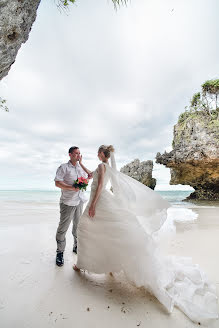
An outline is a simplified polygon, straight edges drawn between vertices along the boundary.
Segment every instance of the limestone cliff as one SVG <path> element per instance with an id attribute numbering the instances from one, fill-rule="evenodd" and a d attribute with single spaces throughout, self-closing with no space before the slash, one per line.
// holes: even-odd
<path id="1" fill-rule="evenodd" d="M 7 75 L 9 71 L 11 66 L 15 61 L 16 55 L 22 44 L 26 42 L 28 38 L 32 25 L 36 18 L 36 14 L 40 1 L 41 0 L 1 0 L 0 3 L 0 80 Z"/>
<path id="2" fill-rule="evenodd" d="M 212 116 L 203 111 L 198 111 L 194 112 L 185 112 L 180 118 L 178 122 L 174 127 L 173 149 L 171 152 L 162 154 L 157 153 L 156 160 L 157 163 L 163 164 L 167 167 L 171 168 L 171 177 L 170 184 L 182 184 L 191 186 L 196 190 L 187 198 L 194 199 L 205 199 L 214 200 L 219 199 L 219 121 L 216 114 Z"/>
<path id="3" fill-rule="evenodd" d="M 126 174 L 131 177 L 144 184 L 152 189 L 154 189 L 156 185 L 156 179 L 152 178 L 153 163 L 151 160 L 140 162 L 139 159 L 135 159 L 134 161 L 122 167 L 120 171 L 125 174 Z"/>

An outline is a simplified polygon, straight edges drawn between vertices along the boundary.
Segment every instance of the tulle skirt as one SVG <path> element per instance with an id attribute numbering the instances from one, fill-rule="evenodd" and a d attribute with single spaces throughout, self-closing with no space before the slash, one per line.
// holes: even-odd
<path id="1" fill-rule="evenodd" d="M 142 223 L 142 216 L 140 221 L 135 213 L 129 208 L 124 208 L 115 196 L 109 190 L 103 190 L 98 200 L 96 207 L 96 212 L 94 218 L 90 218 L 88 213 L 90 202 L 88 204 L 80 220 L 78 227 L 78 254 L 77 267 L 95 273 L 124 272 L 128 280 L 133 283 L 138 287 L 143 287 L 151 293 L 161 302 L 168 312 L 172 312 L 174 306 L 180 308 L 192 321 L 197 322 L 206 323 L 212 319 L 218 318 L 218 307 L 215 287 L 209 282 L 203 271 L 188 258 L 176 257 L 164 255 L 160 252 L 159 247 L 153 236 Z M 92 190 L 90 199 L 92 199 L 95 190 Z M 161 210 L 159 215 L 164 215 Z"/>

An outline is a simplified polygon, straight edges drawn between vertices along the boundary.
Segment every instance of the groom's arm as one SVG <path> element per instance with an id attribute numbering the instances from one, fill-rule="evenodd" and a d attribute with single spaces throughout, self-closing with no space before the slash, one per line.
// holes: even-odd
<path id="1" fill-rule="evenodd" d="M 62 181 L 55 181 L 55 183 L 56 187 L 60 188 L 64 190 L 66 190 L 77 191 L 75 192 L 79 191 L 79 188 L 75 188 L 69 185 Z"/>
<path id="2" fill-rule="evenodd" d="M 79 188 L 75 188 L 71 185 L 69 185 L 64 182 L 64 178 L 66 174 L 65 166 L 61 165 L 57 170 L 56 175 L 54 180 L 55 182 L 55 186 L 62 189 L 63 190 L 68 190 L 75 191 L 75 192 L 79 191 Z"/>

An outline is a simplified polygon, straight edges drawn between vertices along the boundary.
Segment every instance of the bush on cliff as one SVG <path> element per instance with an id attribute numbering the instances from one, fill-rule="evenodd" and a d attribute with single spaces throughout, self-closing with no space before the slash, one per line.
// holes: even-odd
<path id="1" fill-rule="evenodd" d="M 185 107 L 186 111 L 179 116 L 179 118 L 178 123 L 182 123 L 190 117 L 195 114 L 196 115 L 207 115 L 211 118 L 209 119 L 218 120 L 219 118 L 219 109 L 218 105 L 219 89 L 219 79 L 214 79 L 216 80 L 208 80 L 204 83 L 202 85 L 202 91 L 200 92 L 195 93 L 190 101 L 190 105 Z"/>

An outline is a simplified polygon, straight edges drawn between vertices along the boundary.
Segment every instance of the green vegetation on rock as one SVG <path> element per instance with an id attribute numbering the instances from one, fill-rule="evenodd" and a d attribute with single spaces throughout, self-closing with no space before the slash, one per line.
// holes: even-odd
<path id="1" fill-rule="evenodd" d="M 198 93 L 196 93 L 194 94 L 192 99 L 191 102 L 191 107 L 193 108 L 197 108 L 199 106 L 201 98 L 201 95 L 199 91 Z"/>
<path id="2" fill-rule="evenodd" d="M 202 85 L 202 90 L 203 92 L 208 93 L 217 97 L 219 94 L 219 79 L 215 79 L 217 80 L 208 80 L 203 84 Z"/>
<path id="3" fill-rule="evenodd" d="M 9 111 L 9 110 L 6 104 L 6 100 L 1 98 L 0 96 L 0 108 L 7 112 Z"/>
<path id="4" fill-rule="evenodd" d="M 76 3 L 76 0 L 58 0 L 58 6 L 61 7 L 67 7 L 71 2 L 72 4 Z M 129 0 L 112 0 L 113 3 L 115 8 L 116 8 L 121 5 L 126 5 L 128 1 Z"/>
<path id="5" fill-rule="evenodd" d="M 194 94 L 190 102 L 190 103 L 189 107 L 186 107 L 186 111 L 180 115 L 178 120 L 178 124 L 180 124 L 187 120 L 189 118 L 199 115 L 203 115 L 208 116 L 212 119 L 215 120 L 214 119 L 218 120 L 219 118 L 218 95 L 219 97 L 219 79 L 214 79 L 216 80 L 209 80 L 202 84 L 202 92 L 198 92 Z"/>

